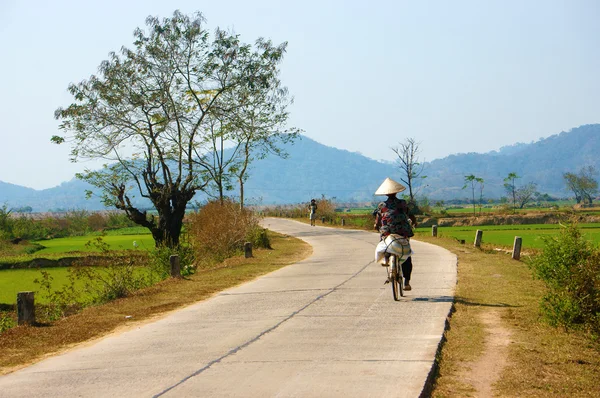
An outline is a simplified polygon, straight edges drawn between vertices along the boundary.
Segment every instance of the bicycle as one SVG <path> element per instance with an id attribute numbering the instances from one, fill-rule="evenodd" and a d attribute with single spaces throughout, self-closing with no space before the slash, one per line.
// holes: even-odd
<path id="1" fill-rule="evenodd" d="M 395 301 L 399 301 L 400 297 L 404 297 L 403 282 L 403 274 L 401 264 L 396 255 L 391 254 L 388 259 L 390 266 L 386 267 L 387 272 L 388 276 L 388 281 L 391 285 L 392 289 L 393 297 Z"/>
<path id="2" fill-rule="evenodd" d="M 410 246 L 409 239 L 399 235 L 391 234 L 384 238 L 378 245 L 377 249 L 378 253 L 383 254 L 386 258 L 386 269 L 388 277 L 385 283 L 391 283 L 394 300 L 399 301 L 400 297 L 404 297 L 404 290 L 403 285 L 404 277 L 402 269 L 402 264 L 412 253 Z"/>

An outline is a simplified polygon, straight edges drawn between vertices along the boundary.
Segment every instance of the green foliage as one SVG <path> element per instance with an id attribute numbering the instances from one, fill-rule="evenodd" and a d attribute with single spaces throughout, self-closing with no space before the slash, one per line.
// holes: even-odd
<path id="1" fill-rule="evenodd" d="M 268 234 L 267 229 L 263 228 L 258 225 L 251 226 L 247 233 L 246 240 L 252 244 L 254 248 L 259 248 L 272 249 L 270 241 Z"/>
<path id="2" fill-rule="evenodd" d="M 196 272 L 195 256 L 193 248 L 192 248 L 184 234 L 184 237 L 178 247 L 171 247 L 164 245 L 160 245 L 149 252 L 149 257 L 151 270 L 151 274 L 155 276 L 159 280 L 167 279 L 170 275 L 170 257 L 173 255 L 179 255 L 180 271 L 182 276 L 188 276 Z"/>
<path id="3" fill-rule="evenodd" d="M 33 244 L 27 247 L 26 246 L 25 253 L 28 254 L 32 254 L 39 251 L 44 249 L 45 247 L 45 246 L 38 244 Z"/>
<path id="4" fill-rule="evenodd" d="M 127 219 L 124 213 L 110 213 L 106 215 L 102 213 L 93 213 L 83 210 L 71 210 L 59 216 L 39 218 L 34 218 L 32 215 L 23 213 L 17 216 L 11 216 L 11 211 L 4 205 L 0 210 L 0 238 L 6 239 L 21 238 L 27 240 L 38 240 L 71 236 L 81 236 L 96 231 L 102 231 L 107 228 L 120 228 L 135 225 L 134 223 Z"/>
<path id="5" fill-rule="evenodd" d="M 147 257 L 144 252 L 131 251 L 124 255 L 109 251 L 110 247 L 100 236 L 87 243 L 90 248 L 101 252 L 102 256 L 84 259 L 85 263 L 79 263 L 73 267 L 74 276 L 84 282 L 84 288 L 90 303 L 101 303 L 130 295 L 134 291 L 152 285 L 156 281 L 143 265 L 147 262 Z"/>
<path id="6" fill-rule="evenodd" d="M 107 213 L 106 218 L 106 229 L 117 229 L 129 227 L 135 227 L 137 224 L 127 217 L 125 212 L 112 211 Z"/>
<path id="7" fill-rule="evenodd" d="M 130 219 L 151 230 L 157 245 L 178 246 L 186 206 L 199 190 L 208 190 L 212 183 L 222 188 L 230 183 L 222 174 L 234 171 L 242 187 L 251 160 L 263 158 L 268 153 L 282 153 L 276 142 L 289 140 L 282 126 L 287 119 L 287 91 L 279 82 L 279 69 L 288 43 L 277 45 L 260 37 L 253 45 L 243 43 L 237 34 L 217 28 L 213 33 L 206 29 L 204 16 L 200 12 L 188 16 L 176 10 L 171 18 L 147 17 L 145 29 L 135 28 L 133 46 L 113 53 L 98 67 L 98 74 L 68 87 L 75 101 L 67 107 L 57 109 L 54 116 L 61 121 L 59 128 L 69 137 L 52 137 L 51 141 L 58 144 L 69 142 L 73 161 L 102 158 L 110 161 L 99 171 L 88 170 L 76 176 L 98 188 L 104 204 L 125 211 Z M 151 201 L 159 216 L 152 215 L 133 205 L 136 195 Z M 223 157 L 215 158 L 224 151 L 223 142 L 233 143 L 236 153 L 230 165 Z"/>
<path id="8" fill-rule="evenodd" d="M 34 279 L 34 283 L 39 285 L 40 292 L 46 304 L 39 306 L 37 312 L 44 317 L 45 320 L 52 321 L 59 319 L 76 311 L 81 307 L 79 303 L 82 294 L 75 288 L 76 278 L 76 274 L 69 268 L 68 283 L 60 289 L 54 289 L 52 283 L 54 279 L 50 273 L 42 269 L 40 272 L 42 277 Z"/>
<path id="9" fill-rule="evenodd" d="M 0 334 L 6 330 L 7 330 L 16 326 L 16 322 L 14 318 L 14 314 L 9 312 L 1 311 L 0 312 Z"/>
<path id="10" fill-rule="evenodd" d="M 595 177 L 597 172 L 594 166 L 589 166 L 581 169 L 578 174 L 570 173 L 564 173 L 563 178 L 568 189 L 574 193 L 577 204 L 582 203 L 580 202 L 591 204 L 593 199 L 598 194 L 598 183 Z"/>
<path id="11" fill-rule="evenodd" d="M 543 280 L 548 287 L 548 292 L 542 300 L 542 309 L 544 314 L 551 324 L 567 327 L 583 326 L 588 328 L 595 334 L 600 335 L 600 249 L 594 244 L 585 238 L 576 224 L 571 224 L 564 227 L 558 236 L 544 238 L 545 246 L 541 254 L 533 259 L 530 264 L 535 276 Z"/>
<path id="12" fill-rule="evenodd" d="M 11 213 L 11 209 L 10 211 L 5 203 L 0 209 L 0 239 L 9 239 L 13 237 L 12 231 L 13 227 L 13 223 L 10 215 Z"/>

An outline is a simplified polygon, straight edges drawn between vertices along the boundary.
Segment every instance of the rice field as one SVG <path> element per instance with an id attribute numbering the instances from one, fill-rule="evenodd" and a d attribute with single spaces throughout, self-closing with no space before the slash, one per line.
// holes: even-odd
<path id="1" fill-rule="evenodd" d="M 86 246 L 87 243 L 95 240 L 99 236 L 88 235 L 83 236 L 78 236 L 45 240 L 34 242 L 45 247 L 45 248 L 34 253 L 37 257 L 47 254 L 56 253 L 87 252 L 98 252 L 99 250 L 95 247 Z M 102 236 L 102 241 L 109 245 L 110 250 L 116 250 L 141 249 L 148 250 L 154 248 L 154 241 L 151 234 L 147 233 L 143 234 L 117 234 Z"/>
<path id="2" fill-rule="evenodd" d="M 451 237 L 460 240 L 464 240 L 468 243 L 473 243 L 475 239 L 476 230 L 483 230 L 482 243 L 487 244 L 497 245 L 501 247 L 512 247 L 516 236 L 522 237 L 522 249 L 541 249 L 544 245 L 543 237 L 550 236 L 556 236 L 560 231 L 561 226 L 554 224 L 533 224 L 529 225 L 507 225 L 473 226 L 447 227 L 438 227 L 438 236 Z M 600 224 L 580 224 L 581 232 L 590 240 L 600 244 Z M 431 227 L 416 228 L 416 235 L 423 234 L 431 234 Z"/>
<path id="3" fill-rule="evenodd" d="M 34 242 L 45 247 L 33 253 L 6 257 L 0 257 L 0 261 L 7 263 L 16 263 L 37 258 L 57 259 L 61 257 L 89 253 L 99 252 L 99 248 L 86 244 L 100 237 L 99 233 L 90 235 L 51 239 Z M 39 269 L 2 269 L 0 273 L 0 304 L 13 304 L 16 300 L 16 293 L 20 291 L 39 291 L 41 286 L 33 281 L 42 277 Z M 112 250 L 149 250 L 154 248 L 154 240 L 146 228 L 133 227 L 110 231 L 101 236 L 102 240 Z M 69 283 L 68 276 L 68 267 L 52 267 L 43 269 L 53 277 L 52 286 L 54 290 L 58 290 Z M 44 303 L 44 297 L 36 293 L 36 302 Z"/>

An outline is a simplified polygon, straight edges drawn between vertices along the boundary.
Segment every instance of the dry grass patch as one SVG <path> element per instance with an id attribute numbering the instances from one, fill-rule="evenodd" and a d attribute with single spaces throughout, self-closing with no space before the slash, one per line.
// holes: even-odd
<path id="1" fill-rule="evenodd" d="M 4 374 L 91 339 L 102 337 L 114 331 L 135 326 L 171 311 L 205 299 L 218 292 L 306 258 L 312 253 L 312 248 L 307 244 L 297 239 L 268 231 L 273 250 L 259 249 L 253 251 L 254 257 L 247 259 L 242 256 L 231 258 L 211 269 L 203 270 L 185 279 L 169 279 L 149 288 L 141 290 L 126 298 L 120 299 L 101 306 L 90 307 L 75 315 L 50 324 L 33 327 L 17 327 L 0 334 L 0 374 Z"/>
<path id="2" fill-rule="evenodd" d="M 475 387 L 471 376 L 480 369 L 476 369 L 478 360 L 493 361 L 506 360 L 506 365 L 496 378 L 492 377 L 491 393 L 495 396 L 508 397 L 539 397 L 600 396 L 600 385 L 598 381 L 600 374 L 600 346 L 585 332 L 569 332 L 549 326 L 541 320 L 539 303 L 546 289 L 541 282 L 532 278 L 531 272 L 525 263 L 512 260 L 508 254 L 495 252 L 491 246 L 478 250 L 469 245 L 462 245 L 451 239 L 420 237 L 417 238 L 444 247 L 458 255 L 458 281 L 454 311 L 450 320 L 450 327 L 445 334 L 446 340 L 439 358 L 439 371 L 432 397 L 484 396 L 485 392 Z M 501 324 L 496 325 L 510 334 L 508 345 L 499 349 L 486 349 L 486 342 L 493 330 L 483 322 L 484 317 L 493 312 L 500 314 Z"/>

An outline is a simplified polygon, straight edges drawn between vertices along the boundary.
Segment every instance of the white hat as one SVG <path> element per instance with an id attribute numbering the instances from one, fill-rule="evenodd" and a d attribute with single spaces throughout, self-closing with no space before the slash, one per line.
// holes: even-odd
<path id="1" fill-rule="evenodd" d="M 374 195 L 386 195 L 393 194 L 404 191 L 407 188 L 405 187 L 399 183 L 389 178 L 386 178 L 376 191 Z"/>

